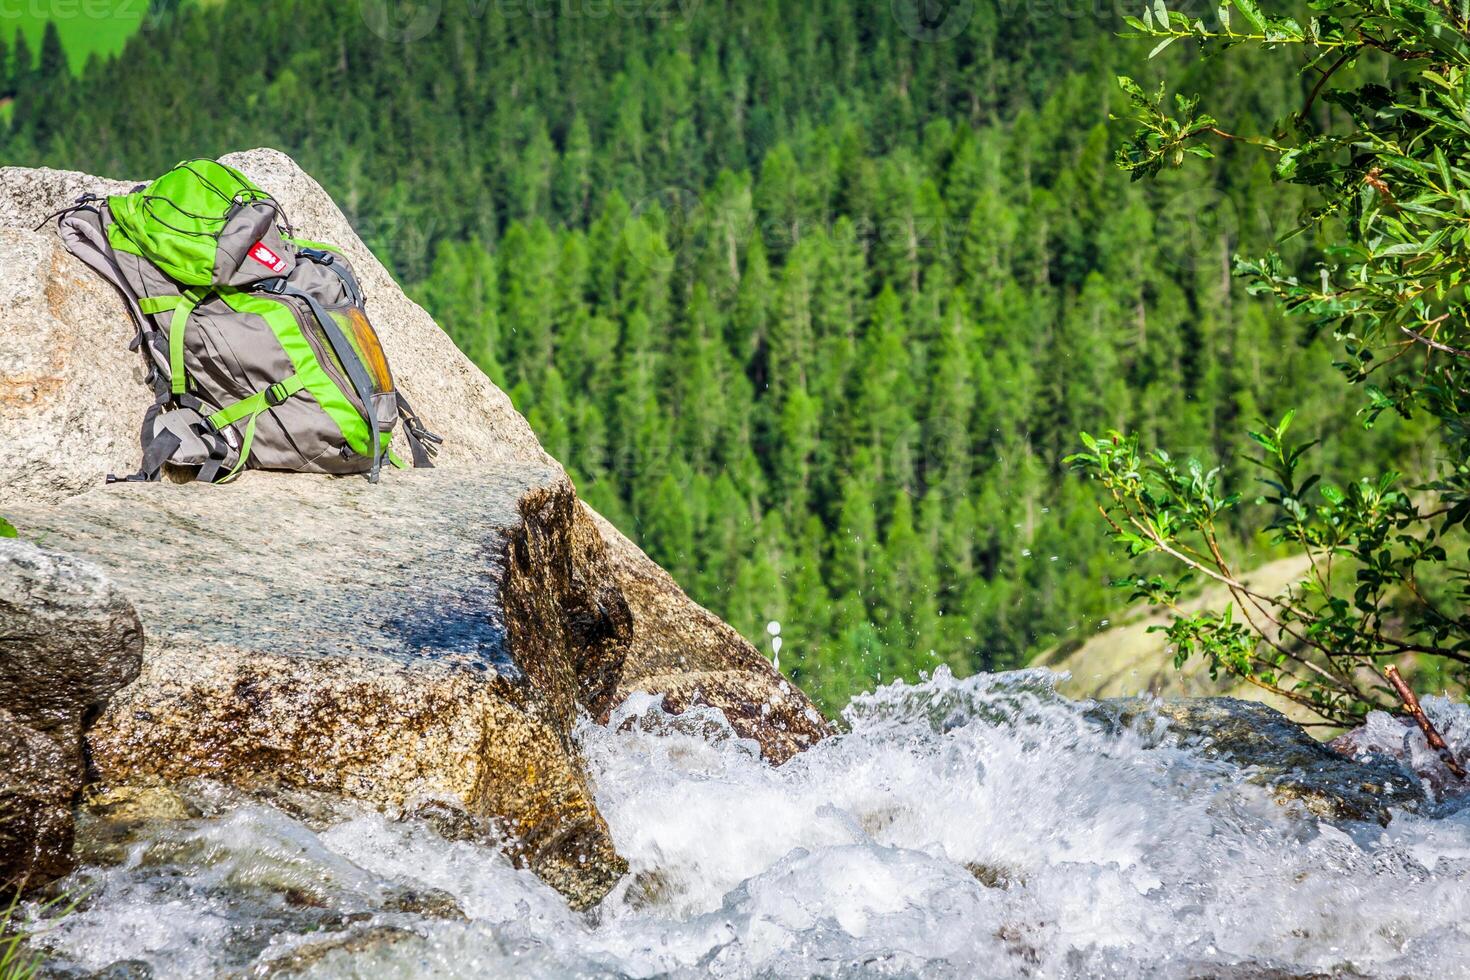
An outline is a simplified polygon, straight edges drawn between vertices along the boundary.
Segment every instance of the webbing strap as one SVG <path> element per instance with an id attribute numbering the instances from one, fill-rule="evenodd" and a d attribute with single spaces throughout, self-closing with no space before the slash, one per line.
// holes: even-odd
<path id="1" fill-rule="evenodd" d="M 183 300 L 183 296 L 175 295 L 143 297 L 138 300 L 139 309 L 146 314 L 155 314 L 175 309 Z"/>
<path id="2" fill-rule="evenodd" d="M 443 442 L 442 438 L 430 432 L 425 428 L 405 396 L 400 392 L 395 392 L 396 403 L 403 423 L 405 435 L 409 444 L 414 467 L 433 468 L 432 457 L 438 454 L 437 446 Z M 402 461 L 395 461 L 395 465 L 403 469 Z"/>
<path id="3" fill-rule="evenodd" d="M 105 483 L 128 482 L 153 482 L 160 478 L 163 464 L 170 459 L 181 443 L 179 436 L 170 431 L 155 432 L 154 423 L 163 408 L 165 400 L 162 396 L 146 411 L 140 433 L 140 441 L 143 452 L 141 467 L 136 473 L 121 477 L 110 473 L 106 475 Z"/>
<path id="4" fill-rule="evenodd" d="M 237 477 L 243 470 L 248 460 L 252 444 L 258 418 L 267 408 L 263 406 L 249 414 L 249 419 L 243 437 L 237 462 L 226 475 L 215 482 L 221 484 L 228 483 Z"/>
<path id="5" fill-rule="evenodd" d="M 301 248 L 298 254 L 328 268 L 338 276 L 347 292 L 351 303 L 360 308 L 364 306 L 364 298 L 360 287 L 355 277 L 347 267 L 338 261 L 334 254 L 323 249 Z"/>
<path id="6" fill-rule="evenodd" d="M 247 416 L 255 414 L 280 404 L 304 388 L 304 383 L 298 374 L 292 374 L 287 378 L 243 399 L 239 400 L 208 416 L 209 422 L 217 431 Z"/>
<path id="7" fill-rule="evenodd" d="M 173 309 L 169 330 L 170 370 L 171 390 L 174 395 L 183 394 L 186 389 L 186 381 L 184 365 L 184 345 L 187 322 L 195 307 L 202 302 L 210 290 L 202 287 L 191 287 L 185 291 Z"/>
<path id="8" fill-rule="evenodd" d="M 259 416 L 270 409 L 279 405 L 304 388 L 304 384 L 298 375 L 294 374 L 287 378 L 216 412 L 208 417 L 209 423 L 218 430 L 243 418 L 248 419 L 241 443 L 237 462 L 231 470 L 216 482 L 223 484 L 231 481 L 242 472 L 249 458 Z"/>

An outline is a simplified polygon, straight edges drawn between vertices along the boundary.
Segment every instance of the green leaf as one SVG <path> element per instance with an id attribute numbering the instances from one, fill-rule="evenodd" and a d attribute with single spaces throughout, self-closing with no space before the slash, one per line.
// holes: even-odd
<path id="1" fill-rule="evenodd" d="M 1249 23 L 1256 33 L 1264 35 L 1266 31 L 1266 20 L 1259 8 L 1253 0 L 1232 0 L 1235 6 Z"/>
<path id="2" fill-rule="evenodd" d="M 1121 90 L 1138 101 L 1144 101 L 1146 97 L 1140 87 L 1131 77 L 1120 75 L 1116 80 Z"/>
<path id="3" fill-rule="evenodd" d="M 1178 39 L 1178 35 L 1167 37 L 1155 46 L 1149 53 L 1148 58 L 1152 59 Z"/>
<path id="4" fill-rule="evenodd" d="M 1435 161 L 1440 173 L 1443 184 L 1443 191 L 1452 192 L 1454 188 L 1454 181 L 1451 175 L 1448 161 L 1442 146 L 1436 145 L 1434 151 Z"/>
<path id="5" fill-rule="evenodd" d="M 14 538 L 18 537 L 18 532 L 14 525 L 4 518 L 0 516 L 0 538 Z"/>

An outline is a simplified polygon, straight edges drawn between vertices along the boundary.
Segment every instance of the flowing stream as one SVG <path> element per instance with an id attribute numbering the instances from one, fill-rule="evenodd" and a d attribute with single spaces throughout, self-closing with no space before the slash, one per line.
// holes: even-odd
<path id="1" fill-rule="evenodd" d="M 921 685 L 893 685 L 855 699 L 845 715 L 850 731 L 773 770 L 713 712 L 666 716 L 653 698 L 626 704 L 607 727 L 584 725 L 580 735 L 603 811 L 632 871 L 597 909 L 582 915 L 486 844 L 447 840 L 422 822 L 280 798 L 269 801 L 203 785 L 190 790 L 204 817 L 152 825 L 145 833 L 92 847 L 99 860 L 64 883 L 83 899 L 71 913 L 36 923 L 57 975 L 153 976 L 490 977 L 822 976 L 827 977 L 1470 977 L 1470 809 L 1447 801 L 1396 815 L 1390 824 L 1332 825 L 1290 813 L 1234 770 L 1187 747 L 1105 730 L 1052 690 L 1055 676 L 1041 669 L 958 680 L 943 670 Z M 1430 708 L 1446 726 L 1470 733 L 1470 709 L 1431 698 Z"/>

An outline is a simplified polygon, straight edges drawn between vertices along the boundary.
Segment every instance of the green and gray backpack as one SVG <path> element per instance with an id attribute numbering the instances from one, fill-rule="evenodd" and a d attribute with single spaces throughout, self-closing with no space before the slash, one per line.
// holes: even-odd
<path id="1" fill-rule="evenodd" d="M 55 216 L 64 246 L 119 290 L 138 329 L 132 346 L 143 351 L 156 397 L 142 425 L 143 465 L 129 480 L 158 480 L 164 464 L 197 468 L 196 478 L 211 482 L 231 480 L 246 467 L 332 474 L 363 474 L 376 483 L 383 460 L 405 466 L 388 448 L 394 426 L 402 419 L 414 466 L 430 466 L 440 439 L 426 430 L 395 385 L 384 352 L 365 314 L 363 294 L 347 259 L 329 246 L 295 238 L 279 203 L 234 169 L 211 160 L 185 161 L 144 187 L 104 199 L 88 195 Z"/>

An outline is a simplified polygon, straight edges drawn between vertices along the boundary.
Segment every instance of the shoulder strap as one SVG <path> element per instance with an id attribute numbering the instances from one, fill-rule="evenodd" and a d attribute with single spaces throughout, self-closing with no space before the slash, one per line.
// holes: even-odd
<path id="1" fill-rule="evenodd" d="M 299 255 L 328 268 L 342 280 L 352 304 L 360 308 L 365 308 L 365 299 L 358 282 L 350 269 L 331 252 L 321 249 L 303 247 L 298 250 Z"/>
<path id="2" fill-rule="evenodd" d="M 190 289 L 178 296 L 138 297 L 124 274 L 106 234 L 101 199 L 89 194 L 45 220 L 56 219 L 58 236 L 68 251 L 110 283 L 122 298 L 136 332 L 128 347 L 142 352 L 147 366 L 147 381 L 154 388 L 155 400 L 145 413 L 138 435 L 143 457 L 137 472 L 124 476 L 107 473 L 105 482 L 151 482 L 161 479 L 163 465 L 184 453 L 185 465 L 198 466 L 197 480 L 213 482 L 227 461 L 231 447 L 225 438 L 204 431 L 203 403 L 184 389 L 185 375 L 182 363 L 183 328 L 193 307 L 203 300 L 207 291 Z M 173 337 L 166 337 L 149 319 L 150 315 L 173 310 Z"/>
<path id="3" fill-rule="evenodd" d="M 152 329 L 144 316 L 137 297 L 117 262 L 103 227 L 100 199 L 92 195 L 84 195 L 76 204 L 55 214 L 58 236 L 66 249 L 112 285 L 122 299 L 136 332 L 129 349 L 141 349 L 146 359 L 150 384 L 154 383 L 157 372 L 157 350 L 147 341 Z"/>
<path id="4" fill-rule="evenodd" d="M 157 430 L 155 423 L 170 398 L 169 385 L 159 369 L 157 347 L 151 342 L 152 328 L 137 297 L 118 264 L 104 230 L 99 197 L 87 194 L 78 199 L 76 203 L 49 216 L 39 227 L 52 219 L 56 220 L 58 236 L 66 249 L 112 285 L 122 300 L 135 329 L 135 335 L 128 347 L 143 354 L 147 370 L 146 379 L 155 390 L 155 401 L 145 413 L 139 436 L 142 456 L 139 471 L 121 478 L 112 473 L 106 474 L 106 483 L 155 481 L 160 478 L 162 466 L 180 448 L 181 440 L 174 432 Z"/>
<path id="5" fill-rule="evenodd" d="M 145 297 L 137 302 L 143 313 L 154 314 L 172 311 L 168 336 L 170 389 L 174 395 L 183 395 L 187 389 L 184 359 L 186 331 L 189 319 L 196 307 L 205 301 L 212 291 L 209 287 L 188 287 L 180 295 Z"/>

